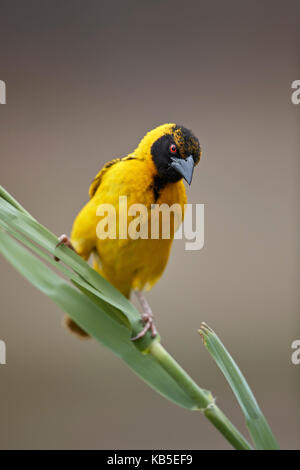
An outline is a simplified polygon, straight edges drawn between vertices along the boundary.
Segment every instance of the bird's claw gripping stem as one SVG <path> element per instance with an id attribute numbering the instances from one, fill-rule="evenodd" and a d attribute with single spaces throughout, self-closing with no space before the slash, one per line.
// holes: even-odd
<path id="1" fill-rule="evenodd" d="M 141 316 L 141 320 L 144 324 L 144 328 L 143 329 L 139 334 L 132 338 L 130 340 L 135 341 L 143 337 L 149 330 L 151 331 L 151 335 L 153 338 L 157 335 L 157 331 L 153 320 L 153 316 L 152 313 L 143 313 Z"/>
<path id="2" fill-rule="evenodd" d="M 141 291 L 137 290 L 136 289 L 135 293 L 142 307 L 144 313 L 141 316 L 141 321 L 144 325 L 144 327 L 142 331 L 136 336 L 130 339 L 133 341 L 135 341 L 143 337 L 150 329 L 152 338 L 156 337 L 157 333 L 157 331 L 153 320 L 153 316 L 151 308 L 149 304 Z"/>
<path id="3" fill-rule="evenodd" d="M 56 246 L 56 248 L 62 245 L 65 245 L 72 249 L 74 252 L 75 250 L 69 238 L 66 234 L 62 234 L 62 235 L 58 237 L 58 241 L 59 240 Z M 54 260 L 57 261 L 61 261 L 59 260 L 61 259 L 56 256 L 54 256 Z"/>

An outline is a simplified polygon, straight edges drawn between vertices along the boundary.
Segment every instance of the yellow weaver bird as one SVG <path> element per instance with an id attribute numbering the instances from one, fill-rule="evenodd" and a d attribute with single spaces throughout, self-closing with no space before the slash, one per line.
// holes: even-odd
<path id="1" fill-rule="evenodd" d="M 157 239 L 129 238 L 98 238 L 96 230 L 100 218 L 96 213 L 99 206 L 103 204 L 111 204 L 115 209 L 118 230 L 119 213 L 123 210 L 119 204 L 119 196 L 127 196 L 127 206 L 137 203 L 142 204 L 148 209 L 150 228 L 151 224 L 150 217 L 152 204 L 179 204 L 184 215 L 184 206 L 187 200 L 183 179 L 191 183 L 194 167 L 200 161 L 201 151 L 199 142 L 189 129 L 174 124 L 164 124 L 148 132 L 133 152 L 125 157 L 112 160 L 105 165 L 96 176 L 89 189 L 90 200 L 79 213 L 74 222 L 70 241 L 66 235 L 59 237 L 59 244 L 65 244 L 71 247 L 84 259 L 88 260 L 91 254 L 94 253 L 94 268 L 128 298 L 134 289 L 143 311 L 141 318 L 145 328 L 133 340 L 140 338 L 149 330 L 154 338 L 156 332 L 151 309 L 142 292 L 151 288 L 161 276 L 166 266 L 174 236 L 174 229 L 170 231 L 170 238 L 162 238 L 161 227 Z M 89 337 L 73 320 L 67 317 L 66 324 L 75 333 L 83 337 Z M 126 213 L 129 225 L 132 218 Z"/>

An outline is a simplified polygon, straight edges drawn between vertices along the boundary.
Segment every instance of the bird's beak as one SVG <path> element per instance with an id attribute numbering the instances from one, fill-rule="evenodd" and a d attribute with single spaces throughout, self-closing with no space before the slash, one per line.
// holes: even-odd
<path id="1" fill-rule="evenodd" d="M 190 186 L 192 180 L 195 163 L 192 154 L 185 159 L 176 157 L 171 157 L 172 162 L 170 166 L 176 170 L 187 182 Z"/>

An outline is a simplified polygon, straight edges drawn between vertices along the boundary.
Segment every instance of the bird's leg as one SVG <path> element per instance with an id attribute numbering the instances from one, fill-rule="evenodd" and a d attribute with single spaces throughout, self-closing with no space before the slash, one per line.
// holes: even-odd
<path id="1" fill-rule="evenodd" d="M 58 237 L 59 242 L 57 243 L 56 247 L 60 246 L 61 245 L 65 245 L 72 249 L 72 250 L 76 252 L 76 251 L 71 242 L 68 236 L 64 234 L 62 234 L 62 235 Z M 60 259 L 58 257 L 54 256 L 55 261 L 60 261 Z"/>
<path id="2" fill-rule="evenodd" d="M 146 299 L 141 291 L 135 290 L 135 293 L 138 300 L 143 310 L 143 312 L 141 316 L 141 320 L 144 325 L 145 325 L 143 329 L 138 335 L 130 339 L 133 341 L 137 340 L 143 337 L 149 330 L 151 331 L 151 335 L 153 338 L 157 335 L 157 331 L 153 320 L 153 314 L 150 306 Z"/>

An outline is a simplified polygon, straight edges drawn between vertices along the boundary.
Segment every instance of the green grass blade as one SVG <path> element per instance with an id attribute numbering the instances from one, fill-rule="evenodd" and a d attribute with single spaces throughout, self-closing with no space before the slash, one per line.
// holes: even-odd
<path id="1" fill-rule="evenodd" d="M 57 237 L 31 217 L 24 208 L 0 187 L 0 250 L 6 259 L 26 278 L 35 286 L 60 306 L 70 317 L 92 336 L 118 356 L 140 377 L 157 392 L 181 407 L 202 411 L 236 449 L 251 449 L 250 445 L 235 427 L 216 405 L 210 391 L 200 388 L 160 344 L 159 338 L 142 340 L 140 346 L 130 340 L 130 329 L 140 329 L 140 315 L 132 304 L 73 251 L 63 246 L 56 249 Z M 55 251 L 66 265 L 58 264 L 52 259 Z M 76 288 L 60 277 L 52 268 L 69 278 Z"/>
<path id="2" fill-rule="evenodd" d="M 70 279 L 78 289 L 83 291 L 92 298 L 94 302 L 100 305 L 105 305 L 107 311 L 109 310 L 110 314 L 124 325 L 131 331 L 131 328 L 126 316 L 119 310 L 109 303 L 104 300 L 102 294 L 72 270 L 63 264 L 54 260 L 54 257 L 49 255 L 20 233 L 0 219 L 0 226 L 16 239 L 44 260 Z M 139 316 L 138 311 L 136 316 Z"/>
<path id="3" fill-rule="evenodd" d="M 245 378 L 236 363 L 213 330 L 203 322 L 199 331 L 205 346 L 221 370 L 231 387 L 236 397 L 245 416 L 248 429 L 256 448 L 259 449 L 278 449 L 278 445 L 268 423 L 263 415 L 255 398 Z"/>
<path id="4" fill-rule="evenodd" d="M 27 215 L 32 218 L 32 217 L 29 212 L 27 212 L 25 208 L 10 194 L 0 185 L 0 197 L 1 197 L 8 202 L 14 207 L 18 209 L 21 212 Z"/>
<path id="5" fill-rule="evenodd" d="M 130 340 L 130 333 L 128 329 L 116 321 L 101 308 L 61 278 L 40 260 L 35 257 L 5 232 L 0 229 L 0 249 L 5 258 L 26 278 L 36 287 L 50 298 L 87 332 L 125 361 L 131 369 L 154 389 L 178 405 L 186 408 L 193 409 L 197 408 L 197 403 L 189 397 L 173 379 L 155 360 L 152 356 L 143 354 L 138 350 Z"/>
<path id="6" fill-rule="evenodd" d="M 12 228 L 34 242 L 53 255 L 57 254 L 62 261 L 71 268 L 83 279 L 98 291 L 96 294 L 122 312 L 126 316 L 128 321 L 131 326 L 132 336 L 137 335 L 142 328 L 140 321 L 140 314 L 130 301 L 127 300 L 120 292 L 93 269 L 80 257 L 74 252 L 65 246 L 56 247 L 58 241 L 57 237 L 30 216 L 21 212 L 14 207 L 10 205 L 7 201 L 0 197 L 0 211 L 2 222 L 7 226 Z M 145 337 L 135 343 L 135 346 L 142 350 L 147 349 L 153 340 L 149 331 Z"/>

